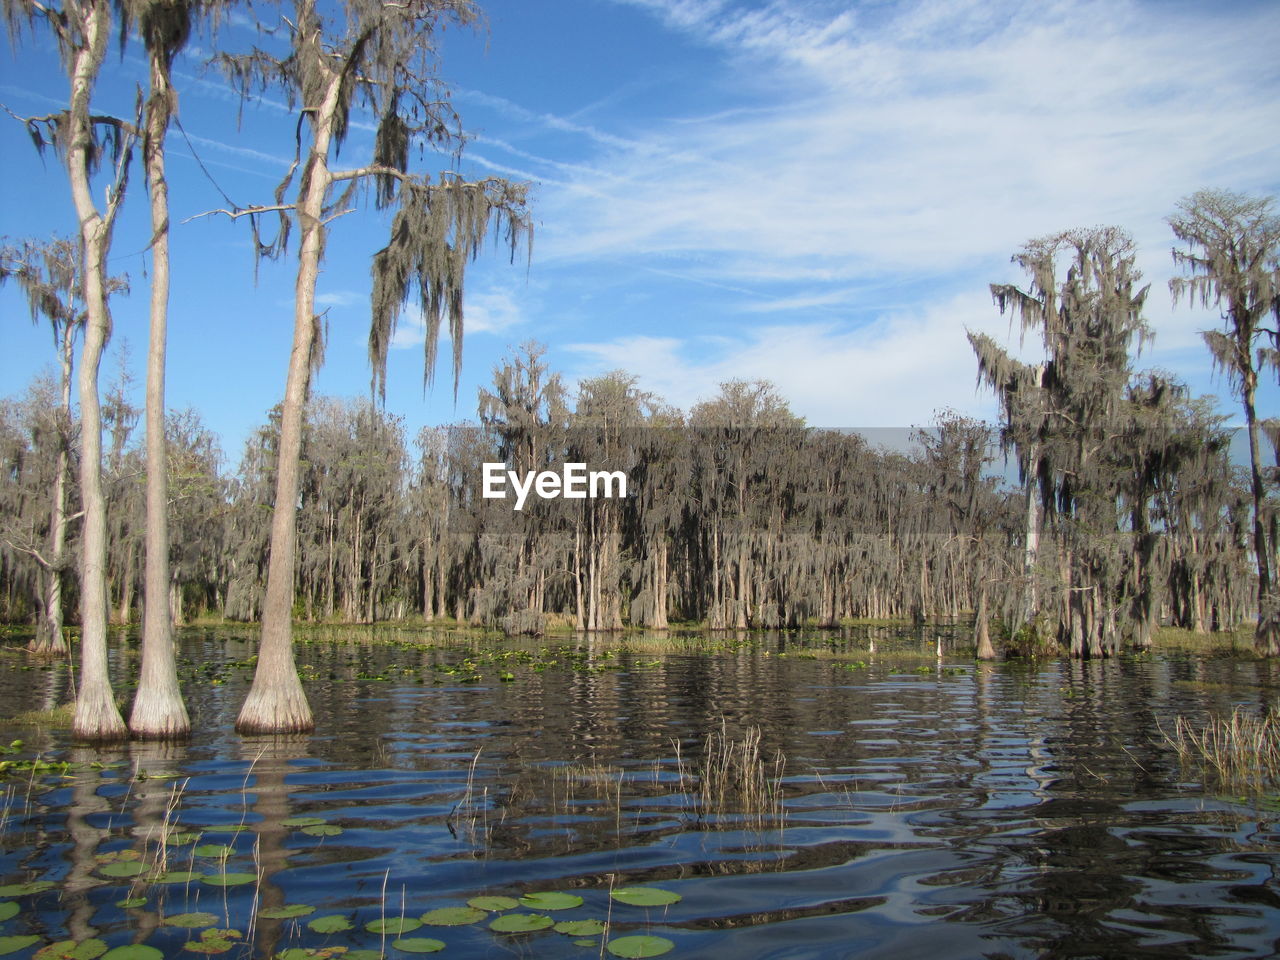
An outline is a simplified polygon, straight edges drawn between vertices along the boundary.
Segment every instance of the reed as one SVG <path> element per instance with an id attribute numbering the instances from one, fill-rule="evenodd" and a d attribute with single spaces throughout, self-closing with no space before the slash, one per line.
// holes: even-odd
<path id="1" fill-rule="evenodd" d="M 757 726 L 748 727 L 739 739 L 729 733 L 726 721 L 722 717 L 720 730 L 713 730 L 706 740 L 698 776 L 699 818 L 735 816 L 756 829 L 782 825 L 785 817 L 782 783 L 786 762 L 781 750 L 768 760 L 761 751 L 761 729 Z"/>
<path id="2" fill-rule="evenodd" d="M 1183 716 L 1177 718 L 1173 735 L 1165 734 L 1166 742 L 1175 749 L 1184 767 L 1199 768 L 1205 782 L 1233 792 L 1264 792 L 1280 783 L 1280 719 L 1275 712 L 1260 714 L 1237 707 L 1229 716 L 1212 716 L 1202 725 L 1196 725 Z"/>

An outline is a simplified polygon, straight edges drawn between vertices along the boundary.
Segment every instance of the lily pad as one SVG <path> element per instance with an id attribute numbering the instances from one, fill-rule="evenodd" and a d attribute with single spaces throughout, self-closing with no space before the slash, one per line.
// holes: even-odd
<path id="1" fill-rule="evenodd" d="M 209 926 L 217 922 L 217 915 L 207 912 L 190 912 L 168 916 L 161 921 L 163 925 L 190 928 Z"/>
<path id="2" fill-rule="evenodd" d="M 171 833 L 165 841 L 166 844 L 172 846 L 180 846 L 189 844 L 198 840 L 202 834 L 198 832 L 184 831 Z"/>
<path id="3" fill-rule="evenodd" d="M 302 827 L 301 832 L 307 835 L 323 837 L 328 836 L 336 836 L 343 833 L 343 827 L 324 823 Z"/>
<path id="4" fill-rule="evenodd" d="M 553 924 L 553 920 L 548 916 L 536 914 L 505 914 L 496 918 L 488 927 L 495 932 L 512 933 L 525 933 L 550 928 Z"/>
<path id="5" fill-rule="evenodd" d="M 5 955 L 17 952 L 39 942 L 40 936 L 24 935 L 22 936 L 10 936 L 0 937 L 0 955 Z"/>
<path id="6" fill-rule="evenodd" d="M 103 955 L 103 960 L 164 960 L 164 956 L 159 949 L 143 944 L 130 944 L 114 948 Z"/>
<path id="7" fill-rule="evenodd" d="M 95 960 L 107 952 L 107 943 L 95 938 L 91 938 L 83 941 L 65 940 L 46 945 L 34 954 L 32 960 Z"/>
<path id="8" fill-rule="evenodd" d="M 457 926 L 475 923 L 487 917 L 487 911 L 468 906 L 466 907 L 448 907 L 435 909 L 423 914 L 420 919 L 424 924 L 446 926 Z"/>
<path id="9" fill-rule="evenodd" d="M 303 827 L 321 825 L 326 822 L 323 818 L 311 816 L 288 817 L 280 822 L 282 826 L 297 827 Z"/>
<path id="10" fill-rule="evenodd" d="M 364 949 L 354 949 L 341 954 L 341 960 L 385 960 L 384 954 L 378 950 Z"/>
<path id="11" fill-rule="evenodd" d="M 199 941 L 188 941 L 184 946 L 187 951 L 201 954 L 212 955 L 224 953 L 232 949 L 235 945 L 235 941 L 241 939 L 243 935 L 241 931 L 229 929 L 209 929 L 201 932 Z"/>
<path id="12" fill-rule="evenodd" d="M 257 915 L 262 918 L 271 919 L 290 919 L 309 915 L 315 911 L 315 907 L 303 904 L 291 904 L 280 907 L 259 910 Z"/>
<path id="13" fill-rule="evenodd" d="M 594 919 L 562 921 L 555 924 L 554 928 L 556 932 L 572 936 L 584 937 L 598 935 L 605 932 L 605 926 L 601 921 Z"/>
<path id="14" fill-rule="evenodd" d="M 6 921 L 19 913 L 20 909 L 19 904 L 13 901 L 0 902 L 0 922 Z"/>
<path id="15" fill-rule="evenodd" d="M 654 887 L 625 887 L 611 891 L 611 897 L 621 903 L 636 906 L 653 907 L 670 905 L 683 899 L 681 895 L 670 891 Z"/>
<path id="16" fill-rule="evenodd" d="M 660 956 L 674 949 L 675 944 L 667 939 L 650 935 L 637 935 L 617 938 L 608 942 L 605 948 L 614 956 L 635 960 Z"/>
<path id="17" fill-rule="evenodd" d="M 467 900 L 468 905 L 477 909 L 488 911 L 501 911 L 513 909 L 519 906 L 519 901 L 513 898 L 502 896 L 481 896 Z"/>
<path id="18" fill-rule="evenodd" d="M 215 859 L 225 859 L 234 853 L 234 848 L 228 845 L 218 844 L 204 844 L 194 848 L 194 854 L 199 857 Z"/>
<path id="19" fill-rule="evenodd" d="M 326 915 L 310 921 L 307 925 L 309 929 L 316 933 L 327 934 L 345 931 L 353 929 L 353 925 L 347 915 Z"/>
<path id="20" fill-rule="evenodd" d="M 115 878 L 132 878 L 140 875 L 147 869 L 144 864 L 134 861 L 115 861 L 99 866 L 99 872 L 104 875 Z"/>
<path id="21" fill-rule="evenodd" d="M 200 873 L 193 871 L 169 871 L 167 872 L 150 875 L 144 879 L 152 883 L 163 884 L 169 884 L 186 883 L 194 881 L 201 877 Z"/>
<path id="22" fill-rule="evenodd" d="M 372 921 L 366 924 L 366 929 L 373 933 L 400 934 L 410 932 L 422 926 L 422 921 L 411 917 L 396 917 Z"/>
<path id="23" fill-rule="evenodd" d="M 141 907 L 146 905 L 147 901 L 147 897 L 128 897 L 115 902 L 115 906 L 123 909 L 127 909 Z"/>
<path id="24" fill-rule="evenodd" d="M 407 953 L 417 953 L 421 954 L 437 952 L 444 949 L 447 945 L 442 941 L 430 938 L 402 938 L 391 942 L 394 948 Z"/>
<path id="25" fill-rule="evenodd" d="M 581 939 L 573 941 L 575 946 L 591 948 L 594 948 L 598 946 L 598 942 L 590 939 Z"/>
<path id="26" fill-rule="evenodd" d="M 255 882 L 258 878 L 256 874 L 240 872 L 236 873 L 227 873 L 212 875 L 206 875 L 201 878 L 201 882 L 211 885 L 223 887 L 241 885 Z"/>
<path id="27" fill-rule="evenodd" d="M 557 892 L 534 892 L 521 897 L 519 902 L 524 906 L 532 909 L 545 910 L 558 910 L 575 908 L 583 904 L 583 898 L 579 895 Z"/>
<path id="28" fill-rule="evenodd" d="M 0 898 L 6 899 L 36 894 L 53 888 L 55 884 L 51 881 L 40 880 L 17 884 L 13 884 L 0 887 Z"/>

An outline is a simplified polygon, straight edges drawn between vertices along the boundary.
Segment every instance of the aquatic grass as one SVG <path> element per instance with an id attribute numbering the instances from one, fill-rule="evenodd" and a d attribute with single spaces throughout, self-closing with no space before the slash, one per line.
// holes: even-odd
<path id="1" fill-rule="evenodd" d="M 1218 788 L 1233 792 L 1263 793 L 1280 783 L 1280 719 L 1275 712 L 1260 714 L 1237 707 L 1229 717 L 1213 715 L 1202 725 L 1196 725 L 1183 716 L 1177 716 L 1173 735 L 1164 734 L 1166 743 L 1175 749 L 1184 767 L 1198 768 L 1206 782 Z"/>
<path id="2" fill-rule="evenodd" d="M 786 762 L 785 757 L 779 749 L 771 760 L 766 760 L 761 751 L 761 728 L 752 725 L 738 738 L 730 735 L 726 719 L 722 718 L 720 729 L 712 731 L 705 741 L 701 766 L 698 773 L 699 817 L 704 820 L 732 815 L 738 817 L 757 829 L 783 824 L 785 817 L 782 784 Z"/>

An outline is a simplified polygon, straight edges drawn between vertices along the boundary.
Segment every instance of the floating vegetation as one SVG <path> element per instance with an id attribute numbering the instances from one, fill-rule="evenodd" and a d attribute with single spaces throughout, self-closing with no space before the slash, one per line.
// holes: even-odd
<path id="1" fill-rule="evenodd" d="M 392 941 L 392 946 L 396 949 L 408 953 L 423 954 L 437 952 L 445 949 L 446 945 L 443 941 L 431 938 L 403 938 Z"/>
<path id="2" fill-rule="evenodd" d="M 469 906 L 465 907 L 447 907 L 434 909 L 423 914 L 420 918 L 423 924 L 439 926 L 457 926 L 473 924 L 486 918 L 488 914 L 486 910 Z"/>
<path id="3" fill-rule="evenodd" d="M 379 934 L 393 934 L 397 935 L 418 929 L 423 925 L 421 920 L 409 917 L 399 917 L 395 918 L 386 918 L 366 923 L 366 931 Z"/>
<path id="4" fill-rule="evenodd" d="M 348 916 L 339 914 L 321 916 L 308 922 L 307 927 L 314 932 L 322 934 L 330 934 L 352 930 L 354 926 Z"/>
<path id="5" fill-rule="evenodd" d="M 315 907 L 303 904 L 291 904 L 280 907 L 260 909 L 256 915 L 261 918 L 272 919 L 292 919 L 309 915 L 315 911 Z"/>
<path id="6" fill-rule="evenodd" d="M 631 959 L 656 957 L 667 953 L 674 949 L 675 943 L 665 938 L 648 935 L 636 935 L 617 938 L 608 942 L 606 948 L 610 954 L 618 957 Z"/>
<path id="7" fill-rule="evenodd" d="M 68 940 L 60 941 L 47 945 L 39 950 L 33 955 L 32 960 L 96 960 L 107 952 L 108 947 L 102 940 L 93 938 L 80 941 Z"/>
<path id="8" fill-rule="evenodd" d="M 468 900 L 467 905 L 485 911 L 503 911 L 513 909 L 519 906 L 519 901 L 511 897 L 499 896 L 480 896 Z"/>
<path id="9" fill-rule="evenodd" d="M 554 921 L 548 916 L 536 914 L 504 914 L 490 923 L 489 928 L 495 932 L 508 933 L 523 933 L 532 932 L 553 927 Z"/>
<path id="10" fill-rule="evenodd" d="M 521 905 L 532 909 L 553 911 L 573 908 L 583 905 L 583 897 L 577 895 L 557 892 L 534 892 L 521 897 L 519 901 Z"/>
<path id="11" fill-rule="evenodd" d="M 610 896 L 616 901 L 633 906 L 652 907 L 669 905 L 678 902 L 682 899 L 681 895 L 668 890 L 652 887 L 625 887 L 611 891 Z"/>

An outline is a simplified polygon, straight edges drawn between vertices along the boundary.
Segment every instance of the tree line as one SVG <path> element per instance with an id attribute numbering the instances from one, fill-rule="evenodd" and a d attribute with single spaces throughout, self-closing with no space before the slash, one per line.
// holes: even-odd
<path id="1" fill-rule="evenodd" d="M 261 620 L 262 638 L 253 687 L 236 723 L 241 733 L 307 731 L 314 723 L 292 657 L 293 616 L 369 619 L 420 612 L 537 633 L 556 617 L 589 631 L 691 618 L 714 628 L 833 623 L 847 617 L 975 613 L 977 649 L 991 656 L 990 627 L 1061 642 L 1076 656 L 1100 656 L 1145 643 L 1162 615 L 1192 626 L 1223 625 L 1256 615 L 1259 650 L 1274 654 L 1280 644 L 1273 470 L 1263 466 L 1262 435 L 1278 432 L 1255 408 L 1259 376 L 1279 370 L 1278 224 L 1269 199 L 1212 191 L 1187 197 L 1170 223 L 1179 242 L 1174 296 L 1221 308 L 1225 326 L 1205 339 L 1242 401 L 1251 458 L 1243 483 L 1231 470 L 1222 422 L 1167 375 L 1133 370 L 1134 345 L 1147 333 L 1131 240 L 1114 227 L 1033 240 L 1015 259 L 1029 274 L 1029 286 L 992 285 L 996 304 L 1042 335 L 1045 361 L 1025 365 L 983 336 L 971 335 L 981 379 L 1002 401 L 998 441 L 1019 465 L 1023 491 L 1015 498 L 988 478 L 989 428 L 948 414 L 919 437 L 922 453 L 878 451 L 856 436 L 807 429 L 768 384 L 731 382 L 685 415 L 644 394 L 624 372 L 581 383 L 574 399 L 532 346 L 512 356 L 481 395 L 476 426 L 419 436 L 410 457 L 400 424 L 376 405 L 311 398 L 310 382 L 324 355 L 315 291 L 330 229 L 367 196 L 391 215 L 386 244 L 372 254 L 369 353 L 377 399 L 398 314 L 411 300 L 426 319 L 425 364 L 430 377 L 441 323 L 450 329 L 458 382 L 466 266 L 493 236 L 515 257 L 531 235 L 524 184 L 417 171 L 410 156 L 457 157 L 465 142 L 439 73 L 435 36 L 447 25 L 474 25 L 480 12 L 470 0 L 342 0 L 328 8 L 308 0 L 235 12 L 261 18 L 263 44 L 233 50 L 211 29 L 232 10 L 226 0 L 3 0 L 10 39 L 49 32 L 69 83 L 66 109 L 21 119 L 36 146 L 61 159 L 77 217 L 77 238 L 7 245 L 0 278 L 17 282 L 57 343 L 61 376 L 5 407 L 4 609 L 13 617 L 36 611 L 38 647 L 58 648 L 67 595 L 78 603 L 82 662 L 73 729 L 83 739 L 184 736 L 190 728 L 173 667 L 172 621 L 190 607 Z M 208 212 L 246 222 L 259 257 L 296 252 L 294 333 L 282 401 L 232 477 L 218 473 L 214 443 L 195 416 L 166 417 L 164 391 L 170 228 L 164 148 L 176 101 L 172 64 L 195 31 L 208 31 L 214 63 L 243 100 L 276 90 L 297 116 L 296 157 L 269 202 Z M 126 286 L 105 265 L 138 152 L 150 208 L 150 330 L 142 449 L 128 442 L 139 417 L 121 390 L 100 397 L 99 368 L 111 329 L 109 298 Z M 565 462 L 621 465 L 634 474 L 635 497 L 505 512 L 475 499 L 474 480 L 487 457 L 525 471 Z M 143 614 L 142 679 L 126 725 L 106 678 L 106 629 L 112 608 L 127 616 L 140 601 Z M 147 90 L 134 117 L 104 116 L 92 102 L 112 34 L 145 52 Z M 376 127 L 370 154 L 349 166 L 334 166 L 355 113 Z"/>

